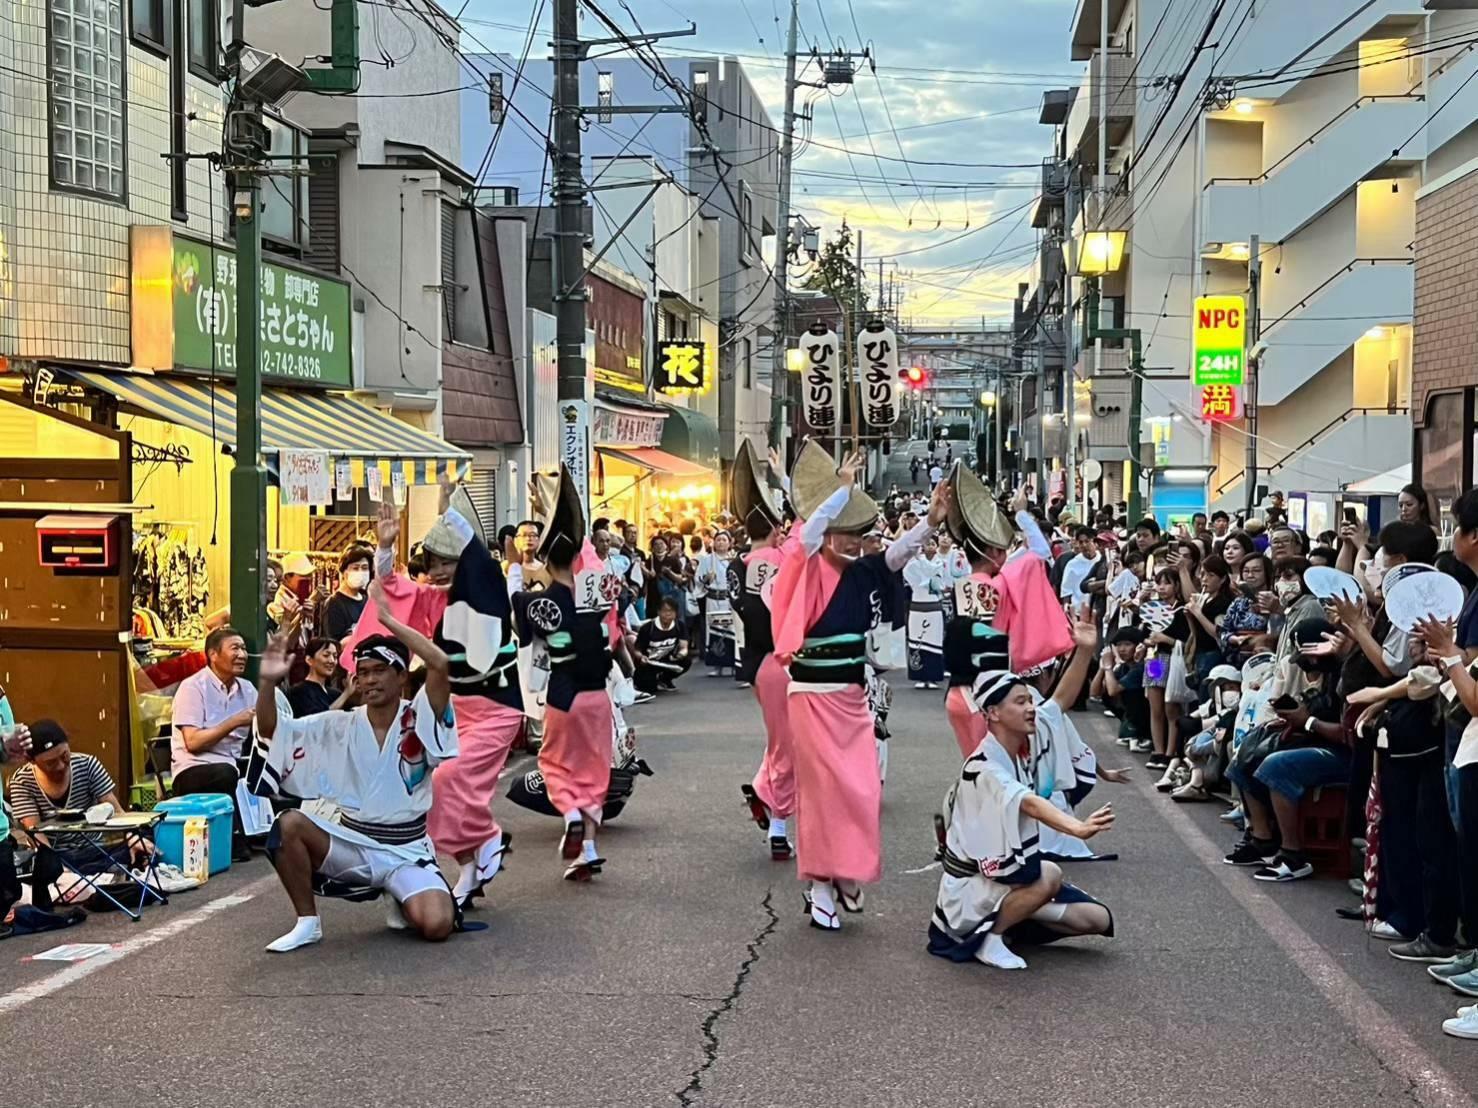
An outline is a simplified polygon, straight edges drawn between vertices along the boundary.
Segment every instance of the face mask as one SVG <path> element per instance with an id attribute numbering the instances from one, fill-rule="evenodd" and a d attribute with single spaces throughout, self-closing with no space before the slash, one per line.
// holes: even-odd
<path id="1" fill-rule="evenodd" d="M 1240 702 L 1240 690 L 1228 690 L 1219 694 L 1220 704 L 1221 711 L 1229 710 L 1238 706 Z"/>
<path id="2" fill-rule="evenodd" d="M 345 575 L 345 581 L 349 588 L 357 591 L 362 590 L 369 584 L 370 575 L 368 570 L 350 570 Z"/>
<path id="3" fill-rule="evenodd" d="M 1290 604 L 1298 598 L 1303 590 L 1298 582 L 1285 581 L 1276 583 L 1275 589 L 1276 595 L 1285 606 Z"/>

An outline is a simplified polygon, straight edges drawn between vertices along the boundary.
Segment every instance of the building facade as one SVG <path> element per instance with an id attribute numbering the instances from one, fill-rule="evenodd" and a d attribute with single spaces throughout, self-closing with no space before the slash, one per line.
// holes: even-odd
<path id="1" fill-rule="evenodd" d="M 1210 505 L 1239 506 L 1246 500 L 1243 476 L 1248 433 L 1256 434 L 1259 485 L 1307 494 L 1311 515 L 1327 521 L 1345 483 L 1385 472 L 1404 460 L 1410 400 L 1416 194 L 1426 181 L 1471 158 L 1478 139 L 1478 85 L 1467 85 L 1478 58 L 1458 33 L 1468 15 L 1453 4 L 1382 0 L 1355 9 L 1334 0 L 1294 5 L 1255 4 L 1237 14 L 1211 0 L 1183 3 L 1080 0 L 1070 28 L 1070 55 L 1088 65 L 1056 134 L 1068 176 L 1064 216 L 1069 248 L 1090 230 L 1127 230 L 1125 265 L 1102 282 L 1104 325 L 1139 329 L 1145 346 L 1143 460 L 1150 472 L 1204 468 Z M 1192 304 L 1198 295 L 1249 292 L 1253 242 L 1261 265 L 1259 358 L 1255 422 L 1202 423 L 1191 377 Z M 1114 452 L 1097 442 L 1102 410 L 1128 407 L 1128 349 L 1095 350 L 1069 331 L 1069 352 L 1091 395 L 1089 456 L 1111 461 Z M 1100 41 L 1100 4 L 1107 4 L 1108 41 Z M 1072 282 L 1068 304 L 1081 303 L 1082 282 Z"/>

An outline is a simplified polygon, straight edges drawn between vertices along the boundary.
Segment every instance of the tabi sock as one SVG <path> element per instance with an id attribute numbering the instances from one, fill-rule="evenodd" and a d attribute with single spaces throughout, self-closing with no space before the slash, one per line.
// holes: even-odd
<path id="1" fill-rule="evenodd" d="M 320 917 L 315 916 L 300 916 L 292 930 L 267 945 L 266 951 L 280 953 L 287 952 L 321 941 L 322 931 Z"/>
<path id="2" fill-rule="evenodd" d="M 786 826 L 786 821 L 784 818 L 772 816 L 769 822 L 769 836 L 772 838 L 785 838 L 787 833 Z"/>
<path id="3" fill-rule="evenodd" d="M 599 859 L 599 855 L 596 849 L 595 841 L 591 839 L 585 839 L 583 842 L 583 860 L 588 863 L 593 862 Z"/>
<path id="4" fill-rule="evenodd" d="M 477 884 L 478 862 L 474 859 L 462 864 L 461 872 L 453 889 L 453 897 L 459 902 L 469 894 Z"/>
<path id="5" fill-rule="evenodd" d="M 1027 963 L 1008 948 L 1001 935 L 992 932 L 987 935 L 977 955 L 977 959 L 986 964 L 997 968 L 1009 970 L 1027 969 Z"/>
<path id="6" fill-rule="evenodd" d="M 837 907 L 834 898 L 831 882 L 813 881 L 810 890 L 810 898 L 813 904 L 824 911 L 835 915 Z"/>

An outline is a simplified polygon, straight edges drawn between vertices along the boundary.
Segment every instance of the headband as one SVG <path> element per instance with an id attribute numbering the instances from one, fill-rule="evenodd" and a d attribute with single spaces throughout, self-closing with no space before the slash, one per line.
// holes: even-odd
<path id="1" fill-rule="evenodd" d="M 983 671 L 977 676 L 974 688 L 975 701 L 982 710 L 1002 702 L 1013 688 L 1024 683 L 1020 675 L 1008 669 Z"/>
<path id="2" fill-rule="evenodd" d="M 367 659 L 374 659 L 380 661 L 397 670 L 404 671 L 408 669 L 409 664 L 407 655 L 402 647 L 398 650 L 382 641 L 378 642 L 367 640 L 357 645 L 354 652 L 356 664 Z"/>

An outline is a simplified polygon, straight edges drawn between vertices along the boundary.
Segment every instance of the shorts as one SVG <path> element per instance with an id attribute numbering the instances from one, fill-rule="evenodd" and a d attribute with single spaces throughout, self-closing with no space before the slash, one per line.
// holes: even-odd
<path id="1" fill-rule="evenodd" d="M 1295 801 L 1299 800 L 1306 791 L 1317 787 L 1349 784 L 1351 756 L 1347 748 L 1306 747 L 1276 751 L 1265 758 L 1255 772 L 1255 779 L 1270 790 Z"/>
<path id="2" fill-rule="evenodd" d="M 381 889 L 400 903 L 426 891 L 440 891 L 450 896 L 450 891 L 434 861 L 416 862 L 392 851 L 345 841 L 336 836 L 330 836 L 330 847 L 318 874 L 333 881 Z"/>

